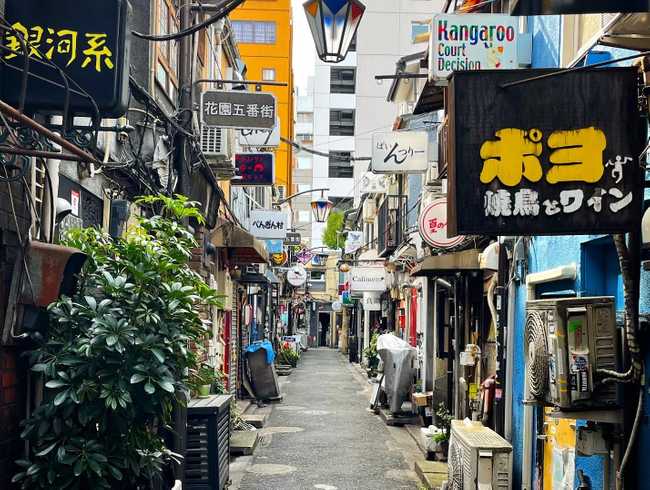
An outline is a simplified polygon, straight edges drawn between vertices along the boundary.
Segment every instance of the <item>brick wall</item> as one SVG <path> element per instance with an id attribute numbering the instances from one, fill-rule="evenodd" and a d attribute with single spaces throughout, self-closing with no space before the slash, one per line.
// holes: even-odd
<path id="1" fill-rule="evenodd" d="M 20 422 L 25 417 L 26 368 L 24 359 L 16 346 L 0 346 L 0 490 L 9 489 L 11 478 L 15 472 L 14 461 L 22 456 L 23 445 L 20 439 Z M 4 317 L 11 281 L 11 277 L 19 246 L 9 192 L 6 184 L 0 182 L 0 329 L 4 324 Z M 30 218 L 27 201 L 21 185 L 17 183 L 11 186 L 14 207 L 23 240 L 26 236 Z"/>

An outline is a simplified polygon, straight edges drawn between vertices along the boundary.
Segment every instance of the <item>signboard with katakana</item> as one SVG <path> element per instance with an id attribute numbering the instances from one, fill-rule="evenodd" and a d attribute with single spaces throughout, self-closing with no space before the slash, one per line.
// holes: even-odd
<path id="1" fill-rule="evenodd" d="M 21 41 L 21 37 L 27 44 L 28 57 L 33 60 L 29 65 L 30 76 L 28 80 L 26 106 L 31 109 L 62 112 L 65 95 L 64 82 L 59 70 L 69 77 L 70 93 L 70 108 L 73 113 L 94 114 L 94 107 L 90 99 L 82 95 L 82 90 L 93 98 L 102 116 L 122 116 L 128 101 L 128 86 L 129 74 L 127 44 L 127 0 L 80 1 L 76 0 L 60 0 L 53 2 L 38 0 L 6 0 L 4 16 L 13 29 L 5 31 L 3 43 L 5 48 L 1 55 L 5 64 L 14 67 L 3 71 L 2 100 L 16 106 L 20 97 L 25 53 Z"/>
<path id="2" fill-rule="evenodd" d="M 371 169 L 373 173 L 424 173 L 428 167 L 428 134 L 423 131 L 402 131 L 404 132 L 374 133 L 372 140 L 372 154 Z"/>
<path id="3" fill-rule="evenodd" d="M 637 73 L 635 68 L 612 68 L 568 73 L 509 87 L 500 85 L 549 72 L 545 70 L 530 70 L 459 72 L 452 75 L 448 101 L 450 145 L 448 168 L 449 182 L 448 204 L 449 235 L 462 234 L 539 235 L 615 233 L 633 229 L 640 218 L 642 191 L 639 158 L 644 146 L 646 129 L 637 105 Z"/>
<path id="4" fill-rule="evenodd" d="M 275 179 L 274 164 L 274 153 L 239 153 L 235 155 L 235 166 L 238 172 L 237 178 L 231 180 L 231 185 L 245 185 L 268 186 L 273 185 Z"/>
<path id="5" fill-rule="evenodd" d="M 232 91 L 217 90 L 204 92 L 201 99 L 201 121 L 208 126 L 244 129 L 272 129 L 276 123 L 276 100 L 273 94 L 267 93 Z"/>

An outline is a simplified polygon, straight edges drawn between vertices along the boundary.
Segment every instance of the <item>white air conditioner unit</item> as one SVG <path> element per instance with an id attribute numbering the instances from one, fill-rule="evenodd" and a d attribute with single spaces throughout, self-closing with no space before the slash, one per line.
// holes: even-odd
<path id="1" fill-rule="evenodd" d="M 215 127 L 203 125 L 201 129 L 201 149 L 208 162 L 212 165 L 222 166 L 227 165 L 234 168 L 233 162 L 234 138 L 234 129 Z"/>
<path id="2" fill-rule="evenodd" d="M 377 209 L 376 202 L 372 199 L 367 199 L 363 204 L 363 211 L 362 218 L 364 223 L 371 224 L 375 221 L 377 213 Z"/>
<path id="3" fill-rule="evenodd" d="M 617 371 L 619 367 L 619 358 L 614 299 L 610 297 L 560 299 L 529 301 L 527 305 L 525 329 L 526 373 L 527 387 L 533 402 L 550 405 L 565 411 L 574 410 L 615 409 L 620 405 L 619 388 L 618 383 L 602 383 L 599 371 L 603 369 Z"/>
<path id="4" fill-rule="evenodd" d="M 279 201 L 283 200 L 287 197 L 286 194 L 286 186 L 284 185 L 278 185 L 276 186 L 277 194 L 277 199 L 275 200 Z"/>
<path id="5" fill-rule="evenodd" d="M 440 186 L 439 178 L 438 166 L 438 162 L 430 162 L 429 166 L 425 173 L 425 182 L 424 180 L 426 186 Z"/>
<path id="6" fill-rule="evenodd" d="M 494 431 L 484 426 L 479 422 L 452 420 L 448 460 L 448 490 L 473 490 L 480 489 L 503 490 L 512 490 L 512 446 Z"/>

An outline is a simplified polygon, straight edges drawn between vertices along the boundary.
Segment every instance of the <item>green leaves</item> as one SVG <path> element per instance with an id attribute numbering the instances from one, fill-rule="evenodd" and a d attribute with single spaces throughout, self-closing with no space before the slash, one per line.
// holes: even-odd
<path id="1" fill-rule="evenodd" d="M 187 265 L 193 249 L 197 245 L 192 234 L 181 224 L 184 219 L 203 222 L 196 205 L 183 197 L 148 196 L 138 202 L 160 214 L 140 218 L 124 238 L 115 241 L 97 229 L 71 230 L 66 242 L 89 255 L 79 279 L 80 291 L 72 297 L 62 299 L 48 308 L 50 321 L 47 340 L 30 353 L 33 371 L 42 375 L 47 389 L 45 400 L 26 421 L 22 436 L 31 442 L 32 452 L 29 459 L 24 461 L 14 480 L 29 489 L 74 488 L 135 488 L 160 474 L 166 461 L 172 458 L 155 429 L 168 424 L 177 393 L 188 393 L 187 371 L 195 366 L 197 356 L 190 347 L 203 344 L 205 333 L 198 306 L 217 304 L 216 293 Z"/>

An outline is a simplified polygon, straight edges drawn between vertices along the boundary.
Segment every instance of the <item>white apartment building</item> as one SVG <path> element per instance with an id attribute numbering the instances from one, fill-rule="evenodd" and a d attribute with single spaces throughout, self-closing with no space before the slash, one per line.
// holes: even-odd
<path id="1" fill-rule="evenodd" d="M 379 82 L 375 80 L 375 75 L 387 75 L 394 74 L 396 65 L 399 59 L 405 56 L 428 50 L 428 36 L 433 16 L 441 10 L 444 2 L 440 0 L 373 0 L 366 3 L 366 11 L 357 33 L 357 76 L 355 134 L 354 142 L 355 156 L 371 156 L 372 133 L 391 131 L 398 112 L 398 107 L 393 103 L 387 101 L 387 94 L 391 84 L 390 80 Z M 355 178 L 357 182 L 368 169 L 368 162 L 357 162 L 355 166 Z M 401 83 L 414 83 L 405 80 Z M 360 197 L 357 192 L 356 199 Z"/>
<path id="2" fill-rule="evenodd" d="M 313 147 L 314 133 L 314 79 L 310 76 L 306 89 L 296 88 L 296 117 L 294 129 L 295 138 L 298 143 L 308 148 Z M 294 229 L 301 234 L 303 243 L 311 247 L 312 239 L 312 228 L 311 193 L 296 198 L 292 203 Z M 312 188 L 313 174 L 313 154 L 303 150 L 297 150 L 295 153 L 296 157 L 295 166 L 293 170 L 293 182 L 295 186 L 293 193 L 300 192 Z"/>

